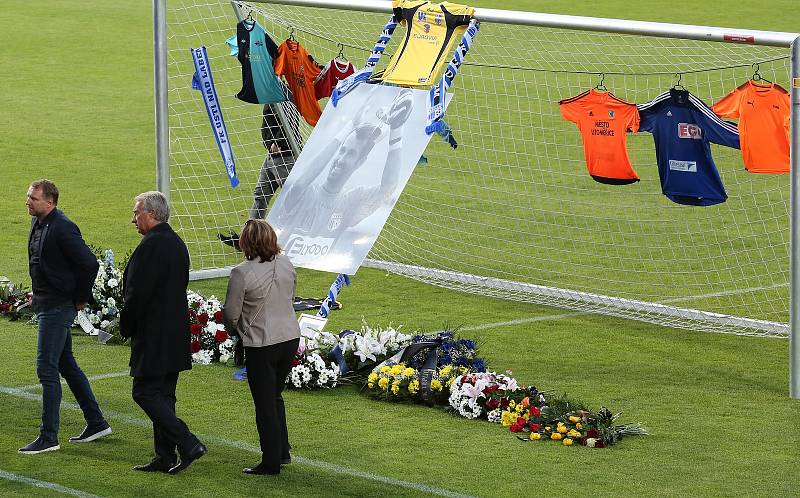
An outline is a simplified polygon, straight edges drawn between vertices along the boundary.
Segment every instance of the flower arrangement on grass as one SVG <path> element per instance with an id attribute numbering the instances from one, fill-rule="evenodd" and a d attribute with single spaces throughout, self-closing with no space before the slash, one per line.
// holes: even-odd
<path id="1" fill-rule="evenodd" d="M 385 328 L 369 326 L 366 322 L 362 320 L 362 328 L 358 331 L 346 330 L 339 334 L 338 345 L 344 360 L 351 370 L 360 371 L 383 361 L 409 345 L 412 341 L 411 335 L 400 332 L 399 328 L 394 328 L 391 324 Z"/>
<path id="2" fill-rule="evenodd" d="M 340 373 L 339 367 L 336 363 L 325 360 L 318 350 L 311 350 L 306 348 L 305 344 L 302 341 L 292 362 L 292 366 L 286 379 L 286 385 L 291 388 L 298 389 L 333 388 L 338 384 Z"/>
<path id="3" fill-rule="evenodd" d="M 486 369 L 484 359 L 478 357 L 476 342 L 470 339 L 456 338 L 454 331 L 446 330 L 432 335 L 414 335 L 406 349 L 375 367 L 367 378 L 366 389 L 377 397 L 392 400 L 408 400 L 447 407 L 451 396 L 451 385 L 459 378 L 470 373 L 479 373 Z"/>
<path id="4" fill-rule="evenodd" d="M 478 372 L 459 376 L 450 387 L 449 405 L 452 410 L 463 417 L 472 419 L 483 417 L 492 422 L 499 422 L 502 410 L 511 405 L 516 405 L 525 395 L 525 391 L 518 384 L 516 379 L 510 376 L 510 372 L 505 374 L 498 374 L 494 372 Z"/>
<path id="5" fill-rule="evenodd" d="M 119 337 L 119 314 L 123 306 L 124 298 L 122 286 L 123 273 L 116 264 L 113 251 L 109 249 L 104 251 L 101 256 L 99 249 L 93 249 L 98 258 L 99 269 L 92 288 L 92 296 L 95 303 L 88 303 L 83 311 L 91 324 L 95 327 L 115 336 Z M 75 326 L 79 322 L 76 317 Z"/>
<path id="6" fill-rule="evenodd" d="M 289 374 L 286 380 L 287 387 L 297 389 L 329 388 L 334 387 L 343 380 L 353 381 L 365 367 L 369 367 L 402 349 L 410 342 L 411 336 L 400 332 L 391 326 L 384 328 L 370 326 L 363 321 L 360 331 L 346 330 L 337 335 L 326 331 L 304 331 Z"/>
<path id="7" fill-rule="evenodd" d="M 457 377 L 466 372 L 466 367 L 450 365 L 445 365 L 432 371 L 428 380 L 430 392 L 428 396 L 424 396 L 423 379 L 419 370 L 403 363 L 395 363 L 390 360 L 377 367 L 369 374 L 366 384 L 367 390 L 377 398 L 396 401 L 406 400 L 415 401 L 426 401 L 432 405 L 446 406 L 450 391 L 450 387 Z"/>
<path id="8" fill-rule="evenodd" d="M 30 306 L 32 297 L 32 293 L 22 286 L 13 283 L 5 277 L 0 277 L 0 314 L 8 317 L 12 320 L 25 319 L 29 319 L 34 315 Z"/>
<path id="9" fill-rule="evenodd" d="M 207 298 L 189 289 L 187 296 L 189 305 L 188 310 L 190 325 L 190 334 L 192 358 L 193 363 L 206 365 L 215 362 L 226 363 L 233 358 L 234 347 L 235 343 L 226 330 L 223 321 L 222 307 L 218 299 L 214 296 Z"/>
<path id="10" fill-rule="evenodd" d="M 447 365 L 451 365 L 455 367 L 465 367 L 468 372 L 485 372 L 485 361 L 478 356 L 477 344 L 474 340 L 455 337 L 457 330 L 445 330 L 434 335 L 415 335 L 410 342 L 414 343 L 430 341 L 439 341 L 437 364 L 440 367 Z M 415 368 L 420 368 L 425 360 L 425 352 L 419 352 L 411 360 L 409 365 Z"/>
<path id="11" fill-rule="evenodd" d="M 567 399 L 566 396 L 548 400 L 542 395 L 540 408 L 527 397 L 515 407 L 503 411 L 501 421 L 511 432 L 518 433 L 518 438 L 523 441 L 553 440 L 567 446 L 575 444 L 595 448 L 601 448 L 613 444 L 625 436 L 636 435 L 648 435 L 647 431 L 639 424 L 614 425 L 620 414 L 612 414 L 605 406 L 595 413 L 587 409 L 583 405 Z"/>

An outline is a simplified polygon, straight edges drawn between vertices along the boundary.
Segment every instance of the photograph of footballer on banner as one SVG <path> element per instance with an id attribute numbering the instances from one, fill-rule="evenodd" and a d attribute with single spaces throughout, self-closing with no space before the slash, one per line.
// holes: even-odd
<path id="1" fill-rule="evenodd" d="M 267 220 L 274 228 L 285 253 L 295 266 L 337 273 L 354 274 L 368 253 L 378 236 L 431 137 L 426 134 L 428 91 L 367 84 L 361 84 L 338 103 L 337 107 L 328 104 L 269 212 Z"/>

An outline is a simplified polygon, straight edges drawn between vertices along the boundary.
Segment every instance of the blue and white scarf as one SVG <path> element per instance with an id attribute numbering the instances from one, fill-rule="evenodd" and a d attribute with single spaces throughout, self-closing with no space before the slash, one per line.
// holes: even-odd
<path id="1" fill-rule="evenodd" d="M 481 26 L 476 19 L 472 19 L 459 44 L 453 56 L 439 82 L 430 89 L 428 100 L 428 124 L 425 129 L 427 134 L 437 133 L 455 149 L 457 144 L 448 125 L 443 120 L 445 112 L 445 99 L 446 93 L 463 62 L 464 58 L 472 45 L 474 38 Z"/>
<path id="2" fill-rule="evenodd" d="M 212 129 L 232 187 L 238 186 L 239 182 L 236 172 L 233 154 L 227 132 L 210 68 L 207 52 L 205 46 L 195 49 L 191 49 L 195 70 L 192 80 L 192 88 L 201 92 Z"/>
<path id="3" fill-rule="evenodd" d="M 324 318 L 327 318 L 330 311 L 331 303 L 336 302 L 336 297 L 345 285 L 350 285 L 350 280 L 348 275 L 344 274 L 339 274 L 331 285 L 327 295 L 323 301 L 317 315 Z"/>

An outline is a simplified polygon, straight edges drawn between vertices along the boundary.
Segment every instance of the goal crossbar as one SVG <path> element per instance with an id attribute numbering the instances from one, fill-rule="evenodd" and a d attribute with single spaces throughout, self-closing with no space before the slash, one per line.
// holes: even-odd
<path id="1" fill-rule="evenodd" d="M 614 33 L 736 43 L 747 43 L 757 45 L 784 47 L 788 48 L 800 34 L 796 33 L 766 31 L 653 22 L 593 17 L 501 10 L 476 7 L 473 17 L 479 21 L 484 22 Z M 297 6 L 385 13 L 392 13 L 391 1 L 383 0 L 366 0 L 362 1 L 342 0 L 247 0 L 251 3 L 280 4 Z"/>

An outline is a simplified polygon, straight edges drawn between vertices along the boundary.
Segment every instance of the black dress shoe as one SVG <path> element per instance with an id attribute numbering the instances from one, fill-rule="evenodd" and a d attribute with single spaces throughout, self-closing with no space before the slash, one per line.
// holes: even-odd
<path id="1" fill-rule="evenodd" d="M 243 473 L 247 474 L 258 475 L 278 475 L 280 472 L 280 468 L 276 469 L 271 469 L 266 466 L 262 464 L 256 465 L 258 466 L 243 469 Z"/>
<path id="2" fill-rule="evenodd" d="M 138 465 L 134 466 L 133 469 L 134 470 L 145 472 L 168 472 L 171 467 L 175 466 L 176 461 L 167 461 L 159 457 L 156 457 L 146 464 Z"/>
<path id="3" fill-rule="evenodd" d="M 186 456 L 181 456 L 180 461 L 169 469 L 168 473 L 173 475 L 178 473 L 190 466 L 195 461 L 207 453 L 207 447 L 201 443 L 199 441 L 189 452 Z"/>

